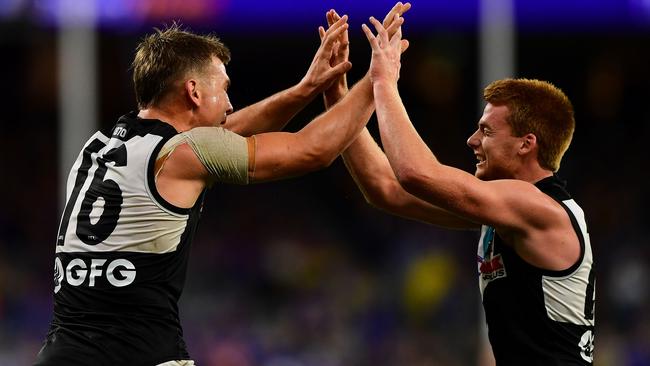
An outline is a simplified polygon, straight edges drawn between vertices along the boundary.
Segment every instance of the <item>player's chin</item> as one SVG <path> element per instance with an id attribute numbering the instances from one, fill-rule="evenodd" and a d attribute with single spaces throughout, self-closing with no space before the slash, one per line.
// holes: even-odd
<path id="1" fill-rule="evenodd" d="M 474 173 L 475 177 L 480 178 L 484 173 L 484 169 L 479 165 L 481 164 L 476 164 L 476 169 Z"/>
<path id="2" fill-rule="evenodd" d="M 474 174 L 476 178 L 483 180 L 490 180 L 486 171 L 483 167 L 478 167 L 478 165 Z"/>

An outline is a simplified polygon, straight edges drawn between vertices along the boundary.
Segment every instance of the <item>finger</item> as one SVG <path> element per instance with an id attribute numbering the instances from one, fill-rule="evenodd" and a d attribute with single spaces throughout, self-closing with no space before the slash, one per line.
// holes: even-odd
<path id="1" fill-rule="evenodd" d="M 349 44 L 349 37 L 348 32 L 344 32 L 342 35 L 341 40 L 341 44 L 343 47 L 347 47 Z M 340 18 L 340 17 L 336 10 L 332 10 L 333 18 L 335 20 L 341 19 Z"/>
<path id="2" fill-rule="evenodd" d="M 402 33 L 401 28 L 402 27 L 398 28 L 396 32 L 390 40 L 390 43 L 391 47 L 396 48 L 401 48 L 401 43 Z"/>
<path id="3" fill-rule="evenodd" d="M 389 44 L 389 40 L 388 35 L 385 29 L 379 21 L 373 17 L 370 17 L 370 21 L 374 26 L 378 34 L 377 37 L 379 38 L 380 44 L 385 45 Z"/>
<path id="4" fill-rule="evenodd" d="M 403 4 L 399 13 L 400 17 L 401 16 L 408 11 L 411 7 L 411 3 L 406 2 L 408 3 Z"/>
<path id="5" fill-rule="evenodd" d="M 398 28 L 402 27 L 401 26 L 404 22 L 404 18 L 403 18 L 398 15 L 396 15 L 396 19 L 390 25 L 386 30 L 388 34 L 389 37 L 392 37 L 394 35 Z"/>
<path id="6" fill-rule="evenodd" d="M 348 26 L 347 22 L 343 24 L 335 28 L 334 27 L 334 26 L 327 30 L 326 35 L 325 42 L 333 43 L 334 42 L 338 40 L 340 35 L 347 30 Z"/>
<path id="7" fill-rule="evenodd" d="M 370 29 L 366 24 L 362 24 L 362 29 L 366 36 L 372 48 L 374 49 L 378 48 L 378 42 L 376 38 Z"/>
<path id="8" fill-rule="evenodd" d="M 333 10 L 329 10 L 326 14 L 326 17 L 329 28 L 330 27 L 334 24 L 336 20 L 338 20 L 339 19 L 334 19 L 333 14 Z"/>
<path id="9" fill-rule="evenodd" d="M 340 19 L 340 15 L 335 11 L 337 10 L 332 9 L 332 15 L 334 20 L 336 20 Z"/>
<path id="10" fill-rule="evenodd" d="M 404 39 L 402 39 L 401 42 L 401 53 L 403 53 L 409 48 L 410 44 L 408 40 Z"/>
<path id="11" fill-rule="evenodd" d="M 400 11 L 403 5 L 402 2 L 397 2 L 385 17 L 383 21 L 383 25 L 387 28 L 394 19 L 395 14 L 401 13 L 400 12 Z"/>
<path id="12" fill-rule="evenodd" d="M 334 77 L 339 76 L 346 73 L 347 72 L 352 68 L 352 66 L 351 62 L 347 61 L 345 61 L 335 66 L 329 71 L 330 75 L 330 77 Z"/>
<path id="13" fill-rule="evenodd" d="M 337 41 L 342 32 L 346 31 L 349 25 L 344 21 L 348 18 L 345 16 L 342 18 L 331 27 L 327 30 L 325 38 L 322 42 L 324 50 L 327 54 L 330 54 L 335 42 Z"/>
<path id="14" fill-rule="evenodd" d="M 385 17 L 383 23 L 384 27 L 388 29 L 392 24 L 395 19 L 395 15 L 397 15 L 401 16 L 405 13 L 411 8 L 411 4 L 409 3 L 402 4 L 401 2 L 398 2 Z"/>
<path id="15" fill-rule="evenodd" d="M 322 42 L 325 37 L 326 33 L 323 27 L 321 26 L 320 25 L 318 29 L 319 33 L 320 39 Z"/>
<path id="16" fill-rule="evenodd" d="M 326 33 L 327 33 L 327 36 L 330 36 L 331 34 L 336 32 L 340 30 L 340 28 L 344 26 L 344 25 L 347 26 L 347 19 L 348 19 L 347 15 L 345 15 L 339 19 L 334 23 L 330 26 Z"/>

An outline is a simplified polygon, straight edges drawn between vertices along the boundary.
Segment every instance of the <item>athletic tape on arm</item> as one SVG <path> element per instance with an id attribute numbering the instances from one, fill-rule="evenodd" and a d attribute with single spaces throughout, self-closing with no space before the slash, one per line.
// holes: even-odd
<path id="1" fill-rule="evenodd" d="M 246 138 L 220 127 L 198 127 L 188 131 L 180 133 L 169 140 L 163 147 L 158 155 L 159 158 L 171 153 L 176 147 L 184 143 L 188 144 L 214 180 L 220 182 L 240 184 L 249 184 L 248 169 L 248 146 Z"/>

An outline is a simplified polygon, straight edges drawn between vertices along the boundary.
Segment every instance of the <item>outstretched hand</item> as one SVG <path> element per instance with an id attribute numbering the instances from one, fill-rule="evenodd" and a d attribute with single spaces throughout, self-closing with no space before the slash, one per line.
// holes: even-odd
<path id="1" fill-rule="evenodd" d="M 334 42 L 332 54 L 330 60 L 330 66 L 333 67 L 343 63 L 349 62 L 349 40 L 348 31 L 346 30 L 339 35 L 338 39 Z M 347 93 L 348 89 L 346 73 L 343 73 L 335 80 L 332 83 L 328 88 L 324 90 L 325 103 L 330 105 L 339 100 L 344 95 Z M 332 27 L 341 17 L 333 8 L 326 13 L 326 17 L 328 25 L 328 29 Z M 319 33 L 322 41 L 326 34 L 324 27 L 319 27 Z"/>
<path id="2" fill-rule="evenodd" d="M 390 39 L 397 31 L 401 24 L 397 24 L 394 20 L 396 19 L 396 15 L 401 17 L 405 13 L 411 8 L 411 4 L 407 2 L 408 3 L 397 2 L 385 17 L 382 23 L 388 34 Z M 408 47 L 408 41 L 403 40 L 402 49 L 403 53 Z"/>
<path id="3" fill-rule="evenodd" d="M 401 26 L 405 20 L 400 15 L 396 14 L 389 27 L 395 29 L 395 33 L 390 37 L 387 29 L 375 18 L 371 16 L 370 21 L 377 31 L 377 35 L 374 35 L 367 25 L 363 23 L 362 28 L 372 48 L 372 58 L 369 71 L 371 82 L 374 84 L 379 82 L 396 83 L 399 78 L 400 66 L 401 68 L 400 58 L 402 51 L 408 47 L 408 41 L 402 39 Z"/>
<path id="4" fill-rule="evenodd" d="M 326 32 L 323 27 L 319 27 L 319 31 L 321 43 L 307 72 L 301 82 L 308 90 L 315 94 L 319 93 L 330 87 L 334 82 L 348 71 L 352 66 L 347 57 L 347 50 L 341 49 L 345 42 L 344 48 L 347 48 L 347 31 L 348 27 L 347 20 L 347 14 L 340 18 L 337 13 L 335 20 L 332 9 L 328 14 L 328 22 L 329 26 Z"/>

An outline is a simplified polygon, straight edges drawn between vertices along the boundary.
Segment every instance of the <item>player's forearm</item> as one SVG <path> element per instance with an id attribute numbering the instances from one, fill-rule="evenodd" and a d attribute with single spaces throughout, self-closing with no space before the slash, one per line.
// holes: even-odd
<path id="1" fill-rule="evenodd" d="M 250 136 L 254 134 L 281 130 L 292 118 L 310 102 L 317 96 L 316 89 L 310 88 L 301 83 L 277 93 L 261 101 L 240 110 L 228 116 L 226 123 L 224 127 L 243 136 Z"/>
<path id="2" fill-rule="evenodd" d="M 396 85 L 376 83 L 373 85 L 377 111 L 377 115 L 381 139 L 386 155 L 395 174 L 400 183 L 415 176 L 421 172 L 426 171 L 439 164 L 431 151 L 421 138 L 413 126 L 401 99 Z"/>
<path id="3" fill-rule="evenodd" d="M 345 81 L 345 76 L 343 76 L 343 80 L 338 81 L 332 86 L 325 91 L 323 93 L 325 109 L 328 110 L 345 96 L 349 92 L 346 79 Z"/>
<path id="4" fill-rule="evenodd" d="M 466 218 L 466 210 L 459 208 L 467 203 L 467 182 L 472 176 L 460 170 L 441 164 L 421 138 L 413 126 L 398 93 L 396 85 L 383 86 L 375 84 L 374 89 L 381 138 L 386 155 L 400 185 L 408 193 L 433 205 Z"/>
<path id="5" fill-rule="evenodd" d="M 368 203 L 378 207 L 382 206 L 388 195 L 386 191 L 387 183 L 391 178 L 396 181 L 394 174 L 383 153 L 370 134 L 368 130 L 364 128 L 359 135 L 348 148 L 344 151 L 342 155 L 346 167 Z"/>
<path id="6" fill-rule="evenodd" d="M 342 155 L 346 166 L 368 203 L 379 209 L 391 214 L 405 218 L 451 229 L 466 229 L 475 228 L 477 225 L 461 218 L 414 196 L 405 190 L 397 180 L 387 159 L 368 131 L 364 129 L 357 138 Z"/>
<path id="7" fill-rule="evenodd" d="M 325 113 L 318 117 L 299 132 L 301 137 L 312 154 L 323 156 L 325 160 L 331 163 L 358 135 L 370 118 L 374 110 L 372 87 L 367 75 L 355 85 L 346 96 Z"/>

